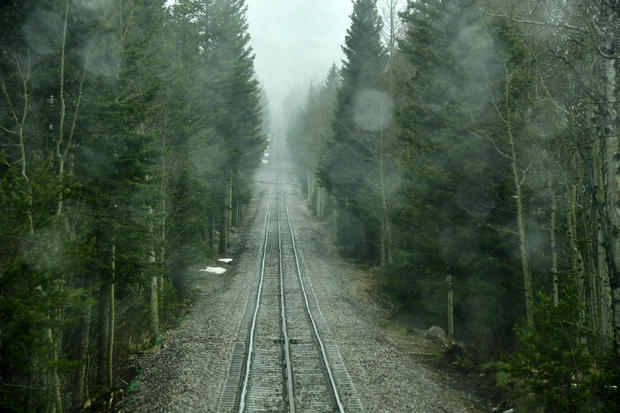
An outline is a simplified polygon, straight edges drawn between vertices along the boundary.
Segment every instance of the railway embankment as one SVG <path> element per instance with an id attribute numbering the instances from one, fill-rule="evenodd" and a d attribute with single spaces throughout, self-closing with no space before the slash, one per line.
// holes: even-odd
<path id="1" fill-rule="evenodd" d="M 475 402 L 476 397 L 468 393 L 457 381 L 463 378 L 447 375 L 422 360 L 425 348 L 412 342 L 411 338 L 400 340 L 382 307 L 368 291 L 372 274 L 339 257 L 329 243 L 329 226 L 317 221 L 310 213 L 286 165 L 279 165 L 278 172 L 288 199 L 288 206 L 298 254 L 300 274 L 311 297 L 311 308 L 320 327 L 323 339 L 332 349 L 337 348 L 341 363 L 337 368 L 346 371 L 365 412 L 481 412 Z M 132 386 L 132 390 L 119 411 L 214 412 L 221 408 L 221 396 L 230 372 L 230 360 L 240 339 L 240 328 L 256 297 L 256 281 L 259 275 L 265 244 L 265 220 L 269 206 L 270 194 L 276 181 L 272 170 L 264 168 L 262 176 L 257 176 L 255 196 L 243 227 L 239 231 L 232 253 L 234 260 L 223 274 L 204 273 L 196 269 L 194 279 L 197 298 L 184 324 L 162 344 L 162 348 L 141 358 L 138 364 L 139 374 Z M 294 265 L 287 252 L 284 257 L 285 267 Z M 298 411 L 305 411 L 303 403 Z"/>

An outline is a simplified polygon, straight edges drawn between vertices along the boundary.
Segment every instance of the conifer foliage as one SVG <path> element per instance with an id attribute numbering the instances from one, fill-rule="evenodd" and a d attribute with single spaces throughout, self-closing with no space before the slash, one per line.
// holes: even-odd
<path id="1" fill-rule="evenodd" d="M 164 1 L 48 0 L 3 2 L 0 9 L 0 373 L 0 409 L 4 411 L 79 411 L 89 397 L 93 400 L 122 386 L 130 354 L 152 344 L 174 318 L 189 276 L 218 250 L 227 248 L 231 228 L 238 224 L 244 205 L 250 200 L 249 180 L 265 145 L 258 84 L 255 80 L 243 0 L 181 0 L 168 9 Z"/>
<path id="2" fill-rule="evenodd" d="M 418 329 L 439 325 L 479 356 L 492 358 L 499 353 L 514 352 L 504 367 L 521 395 L 536 394 L 535 404 L 551 411 L 616 411 L 619 397 L 613 394 L 620 351 L 620 296 L 618 223 L 618 89 L 620 15 L 617 1 L 512 1 L 442 0 L 408 1 L 399 16 L 403 30 L 395 44 L 391 36 L 382 41 L 375 1 L 356 0 L 343 49 L 345 54 L 333 117 L 321 123 L 313 116 L 318 95 L 313 91 L 291 126 L 289 136 L 301 177 L 317 176 L 319 189 L 306 185 L 309 194 L 328 191 L 323 204 L 332 206 L 325 218 L 335 230 L 334 239 L 344 254 L 374 266 L 385 302 L 394 315 L 407 315 Z M 376 97 L 374 106 L 361 98 L 369 88 Z M 326 144 L 312 131 L 325 130 Z M 395 3 L 387 0 L 379 4 L 392 11 Z M 389 59 L 385 59 L 384 44 L 389 49 Z"/>
<path id="3" fill-rule="evenodd" d="M 382 25 L 375 0 L 360 0 L 354 2 L 350 28 L 347 32 L 343 49 L 345 57 L 341 71 L 341 86 L 337 94 L 337 101 L 333 125 L 333 137 L 329 142 L 320 162 L 319 177 L 321 184 L 333 194 L 337 211 L 348 219 L 337 220 L 336 234 L 342 245 L 349 245 L 346 253 L 372 260 L 384 255 L 381 246 L 387 236 L 385 229 L 386 217 L 384 204 L 386 163 L 385 154 L 387 148 L 386 131 L 391 115 L 391 98 L 387 92 L 384 71 L 386 64 L 386 53 L 381 41 Z"/>

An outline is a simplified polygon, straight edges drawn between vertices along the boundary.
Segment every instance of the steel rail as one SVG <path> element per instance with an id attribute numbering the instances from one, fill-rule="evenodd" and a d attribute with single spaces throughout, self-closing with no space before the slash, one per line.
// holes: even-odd
<path id="1" fill-rule="evenodd" d="M 340 398 L 339 394 L 331 368 L 330 364 L 327 357 L 325 347 L 322 341 L 310 309 L 309 303 L 301 273 L 295 239 L 290 218 L 288 203 L 288 198 L 286 192 L 284 195 L 286 213 L 295 260 L 297 273 L 301 287 L 307 313 L 312 325 L 314 334 L 320 348 L 323 362 L 329 377 L 330 382 L 336 401 L 339 413 L 344 413 L 344 408 Z"/>
<path id="2" fill-rule="evenodd" d="M 245 409 L 246 398 L 248 389 L 248 385 L 251 367 L 252 357 L 254 349 L 254 338 L 256 327 L 256 322 L 261 300 L 261 296 L 263 285 L 264 274 L 267 248 L 272 208 L 273 194 L 273 188 L 269 196 L 268 212 L 266 218 L 266 226 L 264 240 L 259 286 L 257 294 L 256 305 L 253 316 L 250 332 L 250 338 L 248 348 L 248 354 L 246 362 L 245 375 L 242 388 L 238 412 L 243 413 Z"/>
<path id="3" fill-rule="evenodd" d="M 280 223 L 280 204 L 279 200 L 281 191 L 279 187 L 278 191 L 277 212 L 278 242 L 278 251 L 279 259 L 278 263 L 280 286 L 280 298 L 281 320 L 281 326 L 284 342 L 287 385 L 287 390 L 289 409 L 289 413 L 295 413 L 295 405 L 293 379 L 291 359 L 290 356 L 290 348 L 287 327 L 287 323 L 285 307 L 284 282 L 283 277 L 282 252 L 281 226 Z"/>

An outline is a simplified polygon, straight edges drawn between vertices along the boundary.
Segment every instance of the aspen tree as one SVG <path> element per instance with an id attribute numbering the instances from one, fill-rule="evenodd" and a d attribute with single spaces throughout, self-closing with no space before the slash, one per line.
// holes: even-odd
<path id="1" fill-rule="evenodd" d="M 620 70 L 620 36 L 618 32 L 620 28 L 620 3 L 615 0 L 608 2 L 601 2 L 600 6 L 601 26 L 601 31 L 600 35 L 602 43 L 600 49 L 603 78 L 603 89 L 602 118 L 604 123 L 602 131 L 605 142 L 606 163 L 605 170 L 607 176 L 606 189 L 608 222 L 609 227 L 608 252 L 611 256 L 609 260 L 609 290 L 605 278 L 603 286 L 604 290 L 603 299 L 605 311 L 611 313 L 610 328 L 604 325 L 603 332 L 615 338 L 615 348 L 620 356 L 620 186 L 620 134 L 618 111 L 618 74 Z"/>
<path id="2" fill-rule="evenodd" d="M 515 139 L 509 113 L 504 115 L 497 113 L 505 124 L 509 147 L 509 158 L 511 167 L 515 193 L 515 200 L 517 212 L 517 228 L 519 240 L 525 299 L 526 317 L 528 326 L 533 327 L 533 290 L 529 251 L 527 240 L 523 202 L 522 185 L 525 178 L 524 173 L 519 172 L 517 153 Z M 507 66 L 505 66 L 506 82 L 506 89 L 503 96 L 505 100 L 506 109 L 510 108 L 512 104 L 509 100 L 511 84 L 511 74 Z"/>
<path id="3" fill-rule="evenodd" d="M 0 125 L 0 129 L 4 132 L 10 135 L 17 135 L 18 141 L 16 144 L 19 150 L 19 165 L 21 174 L 28 186 L 28 201 L 31 207 L 26 212 L 28 218 L 30 235 L 34 235 L 34 227 L 32 215 L 32 190 L 28 173 L 28 159 L 26 153 L 26 144 L 25 127 L 30 111 L 30 90 L 31 64 L 30 51 L 28 48 L 25 66 L 17 55 L 12 56 L 12 60 L 21 82 L 21 94 L 22 104 L 21 111 L 15 107 L 8 91 L 4 80 L 0 80 L 0 88 L 1 88 L 7 103 L 10 115 L 14 123 L 14 129 Z"/>

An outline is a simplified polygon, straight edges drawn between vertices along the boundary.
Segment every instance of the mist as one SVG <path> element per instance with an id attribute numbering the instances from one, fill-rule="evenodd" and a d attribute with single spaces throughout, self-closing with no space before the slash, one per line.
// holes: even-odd
<path id="1" fill-rule="evenodd" d="M 270 101 L 274 129 L 278 131 L 283 125 L 283 106 L 287 97 L 293 88 L 306 90 L 310 83 L 322 81 L 333 63 L 339 65 L 343 57 L 341 46 L 344 41 L 352 8 L 352 1 L 345 0 L 249 0 L 247 17 L 249 26 L 248 30 L 251 37 L 251 45 L 255 54 L 255 65 L 257 76 L 266 91 Z"/>
<path id="2" fill-rule="evenodd" d="M 446 354 L 419 371 L 439 368 L 443 358 L 452 375 L 463 366 L 468 393 L 503 382 L 497 393 L 520 388 L 524 394 L 504 395 L 475 411 L 616 411 L 620 333 L 620 148 L 618 101 L 620 13 L 616 1 L 557 0 L 548 2 L 371 0 L 12 0 L 0 2 L 0 359 L 0 409 L 19 411 L 170 411 L 233 411 L 215 407 L 219 400 L 253 410 L 283 411 L 299 402 L 298 410 L 334 411 L 339 393 L 357 412 L 361 407 L 348 384 L 340 393 L 341 373 L 359 383 L 366 411 L 428 411 L 428 406 L 439 406 L 449 383 L 439 381 L 435 391 L 418 380 L 419 355 Z M 325 341 L 330 357 L 323 354 L 310 374 L 295 369 L 324 328 L 336 335 Z M 305 278 L 313 295 L 306 303 L 324 304 L 319 327 L 297 318 L 315 311 L 309 306 L 296 315 Z M 331 384 L 316 382 L 341 344 L 343 352 Z M 292 388 L 306 375 L 320 386 L 303 389 L 324 400 L 310 401 Z M 246 383 L 266 409 L 244 404 Z M 275 398 L 257 381 L 266 377 L 255 366 L 267 367 Z M 293 368 L 279 369 L 291 343 Z M 221 274 L 205 274 L 205 269 L 231 264 Z M 251 359 L 256 354 L 273 356 L 274 363 Z M 252 350 L 253 342 L 273 346 Z M 334 400 L 323 395 L 332 386 Z M 407 403 L 421 400 L 420 410 Z"/>

